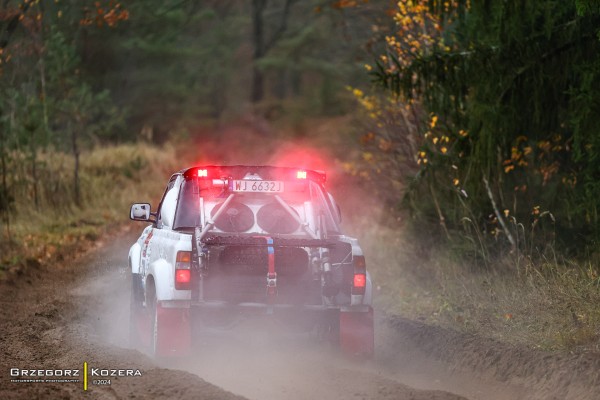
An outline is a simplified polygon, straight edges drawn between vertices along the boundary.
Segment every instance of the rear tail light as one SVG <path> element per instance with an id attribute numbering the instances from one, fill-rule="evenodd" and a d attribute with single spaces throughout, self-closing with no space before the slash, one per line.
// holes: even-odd
<path id="1" fill-rule="evenodd" d="M 355 289 L 363 289 L 363 292 L 366 285 L 366 274 L 355 274 L 354 276 L 353 285 Z"/>
<path id="2" fill-rule="evenodd" d="M 177 254 L 175 268 L 175 289 L 180 290 L 191 290 L 191 252 L 187 251 L 179 251 Z"/>
<path id="3" fill-rule="evenodd" d="M 352 290 L 352 294 L 357 295 L 364 295 L 366 287 L 366 264 L 364 256 L 353 255 L 354 272 Z"/>

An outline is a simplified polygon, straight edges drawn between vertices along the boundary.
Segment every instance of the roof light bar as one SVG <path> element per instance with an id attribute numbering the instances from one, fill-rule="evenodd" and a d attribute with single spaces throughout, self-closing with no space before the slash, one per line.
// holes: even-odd
<path id="1" fill-rule="evenodd" d="M 302 170 L 298 170 L 300 171 L 297 171 L 297 179 L 307 179 L 307 172 Z"/>

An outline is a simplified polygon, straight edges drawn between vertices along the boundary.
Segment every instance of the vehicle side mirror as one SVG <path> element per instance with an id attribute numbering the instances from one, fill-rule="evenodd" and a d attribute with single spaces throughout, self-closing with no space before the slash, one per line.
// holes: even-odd
<path id="1" fill-rule="evenodd" d="M 136 203 L 131 206 L 130 215 L 130 219 L 136 221 L 150 221 L 151 213 L 151 205 L 148 203 Z"/>

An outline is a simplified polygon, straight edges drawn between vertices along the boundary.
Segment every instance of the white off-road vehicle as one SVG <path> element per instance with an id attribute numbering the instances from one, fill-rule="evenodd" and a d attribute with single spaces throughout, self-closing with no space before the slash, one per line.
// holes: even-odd
<path id="1" fill-rule="evenodd" d="M 130 213 L 131 220 L 150 222 L 128 253 L 132 276 L 131 311 L 131 339 L 133 343 L 146 348 L 155 356 L 186 355 L 195 336 L 193 323 L 199 315 L 203 325 L 222 320 L 224 315 L 233 318 L 243 313 L 255 313 L 274 318 L 281 317 L 304 321 L 340 347 L 344 353 L 366 357 L 374 355 L 374 337 L 371 281 L 362 251 L 356 239 L 344 235 L 340 228 L 341 214 L 333 198 L 325 189 L 325 173 L 311 170 L 264 166 L 204 166 L 186 169 L 176 173 L 170 178 L 160 204 L 154 213 L 148 203 L 133 203 Z"/>

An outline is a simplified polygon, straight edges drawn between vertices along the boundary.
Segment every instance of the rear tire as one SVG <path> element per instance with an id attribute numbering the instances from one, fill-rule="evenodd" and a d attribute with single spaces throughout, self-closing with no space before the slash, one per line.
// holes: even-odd
<path id="1" fill-rule="evenodd" d="M 129 347 L 133 349 L 141 350 L 144 346 L 148 346 L 149 342 L 149 338 L 147 336 L 146 327 L 148 324 L 148 318 L 143 306 L 143 298 L 140 278 L 139 274 L 132 274 L 131 277 L 130 310 L 129 321 Z"/>

